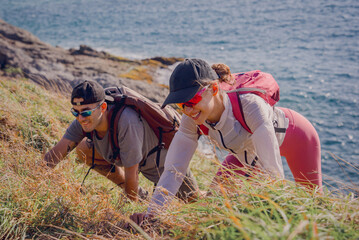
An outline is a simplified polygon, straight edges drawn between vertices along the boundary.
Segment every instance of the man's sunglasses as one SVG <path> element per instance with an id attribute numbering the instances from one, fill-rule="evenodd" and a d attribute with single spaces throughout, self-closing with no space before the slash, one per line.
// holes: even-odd
<path id="1" fill-rule="evenodd" d="M 71 109 L 71 113 L 76 117 L 78 117 L 80 115 L 84 117 L 86 117 L 91 116 L 93 111 L 94 111 L 102 105 L 102 103 L 101 103 L 93 109 L 89 110 L 87 110 L 80 112 L 76 110 L 73 108 Z"/>
<path id="2" fill-rule="evenodd" d="M 193 107 L 197 104 L 202 100 L 202 96 L 203 92 L 208 88 L 206 87 L 203 88 L 195 94 L 195 96 L 190 100 L 184 103 L 177 103 L 177 107 L 178 106 L 183 109 L 184 109 L 185 106 L 193 108 L 191 107 Z"/>

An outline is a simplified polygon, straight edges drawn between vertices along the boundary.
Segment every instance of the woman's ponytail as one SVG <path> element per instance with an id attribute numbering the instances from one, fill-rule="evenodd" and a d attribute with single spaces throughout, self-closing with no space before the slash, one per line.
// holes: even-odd
<path id="1" fill-rule="evenodd" d="M 219 82 L 224 82 L 229 83 L 233 82 L 231 80 L 231 74 L 230 69 L 226 64 L 220 63 L 218 64 L 214 64 L 211 66 L 212 68 L 217 74 L 219 78 Z"/>

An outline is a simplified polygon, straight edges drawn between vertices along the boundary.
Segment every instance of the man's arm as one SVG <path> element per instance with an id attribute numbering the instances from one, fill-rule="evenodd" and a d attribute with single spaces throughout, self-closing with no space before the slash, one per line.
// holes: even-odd
<path id="1" fill-rule="evenodd" d="M 139 186 L 138 177 L 138 170 L 139 164 L 137 164 L 135 165 L 130 167 L 126 167 L 124 168 L 125 172 L 125 191 L 127 196 L 133 201 L 138 201 L 138 184 Z"/>
<path id="2" fill-rule="evenodd" d="M 67 154 L 71 152 L 77 145 L 78 144 L 74 142 L 63 137 L 53 148 L 44 155 L 44 160 L 49 167 L 54 168 L 61 160 L 67 156 Z"/>

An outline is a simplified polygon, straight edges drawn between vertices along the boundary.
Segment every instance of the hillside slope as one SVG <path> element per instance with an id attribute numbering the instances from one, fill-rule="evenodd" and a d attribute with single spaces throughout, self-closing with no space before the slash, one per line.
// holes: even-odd
<path id="1" fill-rule="evenodd" d="M 216 189 L 208 189 L 212 178 L 217 168 L 217 162 L 197 154 L 190 165 L 199 183 L 201 189 L 212 193 L 191 204 L 185 204 L 176 200 L 150 224 L 144 226 L 145 231 L 125 228 L 130 213 L 145 211 L 148 202 L 134 203 L 129 202 L 118 187 L 92 171 L 85 183 L 85 193 L 80 192 L 81 182 L 88 168 L 77 162 L 73 153 L 53 170 L 48 169 L 42 165 L 42 153 L 58 141 L 73 118 L 69 110 L 71 107 L 68 98 L 44 89 L 24 78 L 11 78 L 0 75 L 0 239 L 224 239 L 359 239 L 359 200 L 352 195 L 334 195 L 327 191 L 322 196 L 289 182 L 279 181 L 260 176 L 249 181 L 245 179 L 229 178 Z M 153 186 L 141 177 L 141 185 L 151 193 Z"/>

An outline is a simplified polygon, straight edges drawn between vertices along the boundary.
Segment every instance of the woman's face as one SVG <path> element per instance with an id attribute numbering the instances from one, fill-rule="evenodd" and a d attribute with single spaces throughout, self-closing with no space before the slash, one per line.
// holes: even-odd
<path id="1" fill-rule="evenodd" d="M 197 103 L 197 104 L 193 106 L 189 106 L 185 105 L 183 107 L 183 113 L 190 117 L 192 119 L 193 119 L 196 124 L 199 125 L 203 124 L 207 119 L 210 120 L 213 114 L 214 105 L 213 90 L 211 85 L 201 94 L 202 100 Z"/>

